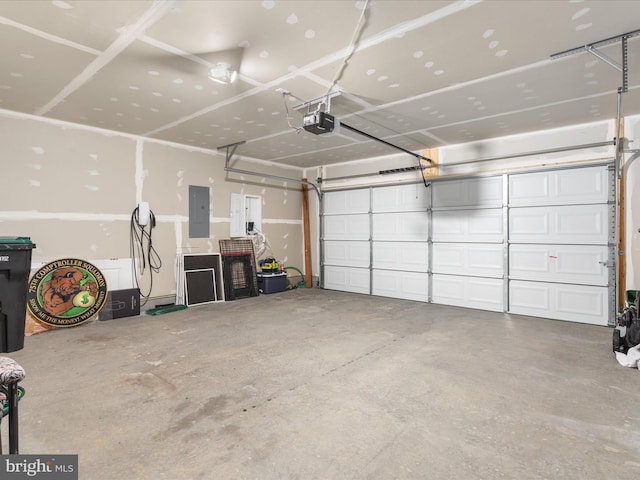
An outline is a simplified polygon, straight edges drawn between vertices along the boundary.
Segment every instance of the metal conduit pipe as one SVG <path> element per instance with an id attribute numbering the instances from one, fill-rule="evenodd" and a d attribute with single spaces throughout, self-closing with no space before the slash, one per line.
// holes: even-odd
<path id="1" fill-rule="evenodd" d="M 226 149 L 225 165 L 224 170 L 230 172 L 249 175 L 286 181 L 290 181 L 301 184 L 307 184 L 314 188 L 317 194 L 319 199 L 323 196 L 317 186 L 311 182 L 297 179 L 267 174 L 245 170 L 237 169 L 229 166 L 229 163 L 235 152 L 237 147 L 247 142 L 244 141 L 240 141 L 238 142 L 218 147 L 217 150 Z"/>
<path id="2" fill-rule="evenodd" d="M 322 194 L 318 188 L 314 183 L 297 179 L 256 172 L 248 171 L 225 166 L 224 170 L 227 171 L 242 174 L 250 175 L 279 180 L 295 182 L 301 184 L 306 184 L 314 188 L 320 200 L 322 198 Z"/>
<path id="3" fill-rule="evenodd" d="M 508 159 L 522 157 L 576 150 L 599 147 L 616 145 L 616 140 L 594 143 L 555 148 L 535 151 L 525 152 L 514 154 L 484 158 L 444 164 L 440 164 L 437 166 L 444 168 L 455 166 Z M 322 182 L 344 180 L 378 175 L 382 172 L 375 172 L 373 173 L 359 174 L 337 177 L 318 179 L 319 184 Z"/>
<path id="4" fill-rule="evenodd" d="M 442 164 L 438 165 L 443 168 L 454 166 L 470 164 L 484 162 L 500 160 L 522 157 L 539 155 L 551 153 L 556 153 L 568 151 L 592 148 L 607 146 L 616 145 L 616 140 L 601 142 L 563 147 L 559 147 L 535 151 L 525 152 L 500 156 L 490 157 L 479 159 Z"/>
<path id="5" fill-rule="evenodd" d="M 614 262 L 615 276 L 615 295 L 617 310 L 622 307 L 620 300 L 621 293 L 620 291 L 621 271 L 620 260 L 625 261 L 625 257 L 620 257 L 620 243 L 621 225 L 624 230 L 624 219 L 620 219 L 620 196 L 624 197 L 624 185 L 619 185 L 619 181 L 624 182 L 622 164 L 623 166 L 623 157 L 624 141 L 622 137 L 623 127 L 621 123 L 621 109 L 623 88 L 619 86 L 617 93 L 616 134 L 619 140 L 616 149 L 614 161 L 615 175 L 616 181 L 614 182 L 615 214 L 614 228 L 615 230 L 615 243 L 616 247 L 615 252 L 616 258 Z M 622 239 L 623 245 L 623 250 L 626 250 L 624 243 L 625 239 Z"/>
<path id="6" fill-rule="evenodd" d="M 632 153 L 631 157 L 627 159 L 623 166 L 624 176 L 625 180 L 626 178 L 626 173 L 633 162 L 639 158 L 640 158 L 640 150 L 633 150 L 626 152 L 628 153 Z"/>
<path id="7" fill-rule="evenodd" d="M 624 145 L 623 136 L 623 132 L 624 128 L 621 122 L 621 117 L 622 97 L 623 89 L 619 87 L 617 94 L 617 112 L 616 121 L 617 137 L 620 141 L 618 143 L 616 150 L 615 160 L 616 172 L 617 178 L 621 178 L 623 173 L 622 169 L 623 157 Z"/>

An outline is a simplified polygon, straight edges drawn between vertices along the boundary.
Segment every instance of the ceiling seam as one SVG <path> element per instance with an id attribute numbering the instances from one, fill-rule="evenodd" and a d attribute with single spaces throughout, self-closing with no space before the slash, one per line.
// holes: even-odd
<path id="1" fill-rule="evenodd" d="M 149 45 L 172 54 L 180 56 L 186 59 L 202 65 L 205 67 L 209 68 L 213 66 L 213 64 L 202 58 L 197 55 L 187 52 L 178 48 L 155 39 L 147 35 L 142 35 L 137 39 Z M 261 87 L 263 84 L 245 76 L 240 75 L 240 77 L 243 81 L 252 85 L 255 87 Z"/>
<path id="2" fill-rule="evenodd" d="M 227 101 L 208 106 L 192 114 L 145 133 L 144 135 L 153 135 L 213 111 L 232 102 L 263 92 L 299 75 L 304 75 L 332 62 L 343 58 L 349 47 L 345 47 L 320 59 L 301 67 L 295 71 L 229 99 Z M 361 51 L 393 38 L 447 17 L 478 4 L 482 0 L 461 0 L 414 20 L 402 23 L 365 39 L 361 41 L 356 51 Z"/>
<path id="3" fill-rule="evenodd" d="M 380 110 L 413 102 L 418 100 L 468 87 L 477 84 L 522 72 L 543 66 L 551 62 L 548 58 L 538 62 L 532 63 L 494 74 L 451 85 L 410 97 L 371 107 L 358 113 L 358 114 L 374 112 Z M 348 118 L 356 113 L 345 115 Z"/>
<path id="4" fill-rule="evenodd" d="M 49 41 L 55 43 L 70 47 L 96 56 L 100 55 L 101 51 L 63 38 L 52 34 L 47 33 L 0 16 L 0 24 L 8 25 L 33 35 Z"/>
<path id="5" fill-rule="evenodd" d="M 22 112 L 0 108 L 0 118 L 6 118 L 23 119 L 46 123 L 64 128 L 73 128 L 98 134 L 111 137 L 121 137 L 135 142 L 140 141 L 167 146 L 191 152 L 195 152 L 213 156 L 221 156 L 222 154 L 213 149 L 206 148 L 160 139 L 133 134 L 90 125 L 76 123 L 49 117 L 39 116 Z M 276 166 L 288 169 L 302 170 L 304 168 L 293 165 L 279 164 L 271 160 L 263 160 L 248 156 L 236 155 L 238 159 L 254 163 L 264 164 L 270 166 Z"/>
<path id="6" fill-rule="evenodd" d="M 451 144 L 437 137 L 431 130 L 437 130 L 443 128 L 447 128 L 485 120 L 515 114 L 528 112 L 582 100 L 587 100 L 617 93 L 614 91 L 587 96 L 536 106 L 529 107 L 525 108 L 477 118 L 435 126 L 427 129 L 421 129 L 399 134 L 394 134 L 387 137 L 392 139 L 399 136 L 405 136 L 415 134 L 420 134 L 432 137 L 436 140 L 441 142 L 445 146 L 450 146 Z M 304 155 L 308 156 L 318 152 L 325 152 L 342 148 L 345 146 L 336 146 L 316 150 L 299 154 L 290 155 L 285 157 L 277 157 L 272 160 L 277 162 L 285 159 L 290 159 Z M 264 140 L 271 136 L 266 136 L 255 140 Z M 640 89 L 639 85 L 630 89 Z M 281 134 L 275 134 L 272 136 L 277 136 Z M 313 167 L 305 167 L 308 168 L 315 168 Z"/>
<path id="7" fill-rule="evenodd" d="M 143 32 L 170 11 L 174 9 L 174 1 L 163 3 L 155 2 L 141 17 L 134 25 L 123 29 L 118 38 L 103 52 L 95 59 L 78 75 L 69 83 L 55 96 L 46 104 L 35 111 L 36 115 L 44 115 L 60 103 L 67 97 L 88 82 L 93 76 L 97 72 L 109 63 L 120 53 L 126 48 Z"/>
<path id="8" fill-rule="evenodd" d="M 476 121 L 480 121 L 503 116 L 534 111 L 540 109 L 563 105 L 574 102 L 602 97 L 609 95 L 613 95 L 617 93 L 616 89 L 611 91 L 575 98 L 560 101 L 536 106 L 528 107 L 521 109 L 513 110 L 509 112 L 490 115 L 473 119 L 435 126 L 428 129 L 422 129 L 426 132 L 427 130 L 444 128 L 458 125 L 462 125 Z M 630 87 L 630 90 L 635 90 L 640 89 L 640 86 Z M 414 133 L 418 133 L 418 131 L 413 132 Z"/>
<path id="9" fill-rule="evenodd" d="M 412 131 L 400 134 L 395 133 L 384 138 L 404 137 L 408 135 L 419 134 L 424 135 L 442 143 L 444 145 L 452 145 L 431 132 L 433 130 L 457 126 L 493 118 L 497 118 L 514 114 L 527 112 L 550 107 L 581 100 L 587 100 L 591 98 L 596 98 L 615 93 L 611 91 L 606 93 L 592 95 L 585 97 L 557 102 L 504 112 L 452 123 L 444 124 Z M 290 133 L 288 130 L 256 138 L 247 141 L 247 143 L 266 140 Z M 342 148 L 344 146 L 338 145 L 334 147 L 322 148 L 314 152 L 325 152 Z M 299 155 L 308 155 L 308 152 L 303 154 L 291 155 L 284 157 L 277 157 L 272 160 L 277 161 L 287 158 L 294 158 Z M 337 134 L 343 138 L 348 138 L 343 135 Z M 365 140 L 359 143 L 367 143 Z M 634 90 L 640 87 L 633 87 Z M 347 117 L 356 115 L 352 114 Z"/>
<path id="10" fill-rule="evenodd" d="M 478 78 L 464 82 L 458 83 L 403 99 L 398 100 L 377 106 L 373 106 L 369 109 L 357 113 L 368 113 L 387 108 L 397 106 L 430 97 L 436 95 L 453 91 L 476 84 L 497 79 L 511 75 L 524 72 L 528 70 L 543 67 L 554 60 L 549 59 L 545 59 L 539 61 L 494 74 Z M 347 118 L 351 115 L 346 115 Z"/>

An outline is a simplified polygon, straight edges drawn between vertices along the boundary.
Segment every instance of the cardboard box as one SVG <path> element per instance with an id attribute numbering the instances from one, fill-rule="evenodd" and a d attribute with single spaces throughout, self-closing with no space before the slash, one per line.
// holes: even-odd
<path id="1" fill-rule="evenodd" d="M 131 289 L 115 290 L 107 292 L 107 300 L 104 306 L 100 311 L 98 315 L 98 320 L 108 320 L 140 315 L 140 291 L 136 288 Z"/>

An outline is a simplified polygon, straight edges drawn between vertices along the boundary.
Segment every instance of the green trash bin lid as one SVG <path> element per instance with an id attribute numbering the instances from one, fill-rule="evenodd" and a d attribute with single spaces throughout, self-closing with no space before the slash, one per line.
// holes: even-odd
<path id="1" fill-rule="evenodd" d="M 28 244 L 32 243 L 30 237 L 18 237 L 4 236 L 0 236 L 0 244 Z"/>

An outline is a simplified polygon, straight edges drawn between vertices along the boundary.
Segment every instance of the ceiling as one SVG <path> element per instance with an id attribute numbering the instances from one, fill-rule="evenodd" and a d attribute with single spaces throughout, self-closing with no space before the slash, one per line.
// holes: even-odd
<path id="1" fill-rule="evenodd" d="M 235 153 L 242 156 L 302 167 L 332 164 L 395 153 L 391 147 L 344 128 L 319 136 L 300 129 L 304 113 L 327 110 L 340 122 L 411 151 L 612 118 L 616 117 L 618 87 L 622 85 L 622 73 L 594 54 L 585 51 L 551 60 L 550 55 L 640 29 L 640 1 L 537 0 L 533 1 L 429 1 L 376 0 L 312 1 L 142 1 L 0 0 L 0 108 L 209 149 L 243 141 Z M 628 92 L 623 95 L 622 115 L 640 114 L 640 37 L 628 38 Z M 207 79 L 208 67 L 222 60 L 239 68 L 237 82 L 225 86 Z M 595 50 L 622 65 L 622 42 L 616 41 Z"/>

